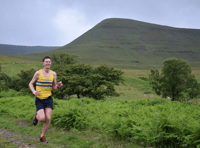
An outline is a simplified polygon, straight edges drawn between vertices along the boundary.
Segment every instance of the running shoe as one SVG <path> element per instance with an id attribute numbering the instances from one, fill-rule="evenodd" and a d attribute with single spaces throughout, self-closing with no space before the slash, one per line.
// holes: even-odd
<path id="1" fill-rule="evenodd" d="M 48 143 L 49 142 L 45 140 L 47 139 L 43 136 L 41 138 L 40 136 L 40 141 L 44 143 Z"/>
<path id="2" fill-rule="evenodd" d="M 32 120 L 33 125 L 36 126 L 38 122 L 38 120 L 36 118 L 37 112 L 36 112 L 35 116 Z"/>

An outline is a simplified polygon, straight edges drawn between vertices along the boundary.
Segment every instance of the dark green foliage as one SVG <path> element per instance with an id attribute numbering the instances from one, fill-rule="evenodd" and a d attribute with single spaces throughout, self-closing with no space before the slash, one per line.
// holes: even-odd
<path id="1" fill-rule="evenodd" d="M 102 65 L 94 69 L 89 65 L 85 65 L 84 63 L 80 64 L 74 64 L 75 62 L 70 63 L 70 60 L 66 60 L 72 58 L 67 54 L 60 54 L 57 58 L 54 54 L 52 60 L 52 65 L 53 65 L 54 62 L 54 66 L 52 66 L 52 69 L 53 70 L 57 73 L 57 82 L 62 81 L 63 85 L 62 87 L 57 90 L 53 90 L 52 93 L 53 97 L 60 98 L 58 99 L 63 99 L 63 96 L 66 94 L 70 95 L 77 94 L 77 97 L 80 98 L 80 95 L 84 96 L 98 100 L 104 99 L 107 96 L 117 96 L 121 95 L 117 93 L 116 92 L 114 88 L 114 85 L 119 85 L 120 82 L 125 85 L 123 80 L 121 76 L 124 73 L 120 70 L 114 70 L 114 67 L 110 68 L 106 65 Z M 106 90 L 103 86 L 107 86 Z"/>
<path id="2" fill-rule="evenodd" d="M 20 79 L 17 77 L 13 77 L 11 83 L 9 84 L 9 88 L 17 91 L 20 91 L 19 85 L 18 84 L 20 83 Z"/>
<path id="3" fill-rule="evenodd" d="M 7 91 L 8 91 L 9 87 L 8 86 L 10 82 L 11 84 L 11 78 L 3 72 L 0 72 L 0 92 L 4 90 Z"/>
<path id="4" fill-rule="evenodd" d="M 20 89 L 29 87 L 29 83 L 32 79 L 34 74 L 36 71 L 35 69 L 31 69 L 26 71 L 22 70 L 21 70 L 19 74 L 16 74 L 19 76 L 20 80 L 18 84 L 19 85 L 19 89 L 22 90 Z"/>
<path id="5" fill-rule="evenodd" d="M 51 69 L 57 72 L 58 71 L 63 69 L 64 67 L 64 69 L 69 65 L 71 65 L 77 63 L 78 61 L 74 59 L 78 57 L 77 55 L 71 55 L 63 53 L 60 54 L 59 53 L 57 57 L 55 54 L 53 54 L 52 59 L 52 64 Z"/>
<path id="6" fill-rule="evenodd" d="M 140 79 L 145 81 L 149 81 L 149 78 L 141 77 L 137 77 Z"/>
<path id="7" fill-rule="evenodd" d="M 113 102 L 102 101 L 86 98 L 82 98 L 82 102 L 76 98 L 69 99 L 70 104 L 69 108 L 66 100 L 54 100 L 55 106 L 55 110 L 51 117 L 51 123 L 54 127 L 68 130 L 71 128 L 81 130 L 90 129 L 101 132 L 101 134 L 125 141 L 130 141 L 137 142 L 138 146 L 142 142 L 144 147 L 153 147 L 157 148 L 168 147 L 182 147 L 195 148 L 200 144 L 199 135 L 200 129 L 199 125 L 200 121 L 200 105 L 185 102 L 171 101 L 166 99 L 138 100 L 128 100 L 130 101 L 121 100 Z M 7 98 L 1 98 L 0 101 L 1 106 L 0 111 L 0 116 L 4 115 L 8 115 L 12 117 L 28 117 L 31 121 L 35 112 L 30 110 L 35 109 L 32 98 L 24 96 L 25 97 Z M 157 102 L 154 105 L 150 102 Z M 12 108 L 17 105 L 17 108 Z M 22 101 L 26 99 L 28 101 Z M 164 103 L 158 103 L 164 101 Z"/>
<path id="8" fill-rule="evenodd" d="M 155 70 L 151 69 L 151 75 L 149 75 L 150 80 L 150 84 L 157 95 L 162 95 L 162 99 L 168 97 L 172 98 L 172 101 L 187 101 L 199 96 L 200 96 L 200 84 L 198 84 L 197 80 L 196 80 L 194 75 L 191 75 L 191 69 L 189 65 L 187 64 L 185 60 L 181 59 L 171 58 L 173 59 L 168 59 L 164 61 L 164 67 L 162 68 L 162 72 L 160 76 L 159 73 L 157 69 Z"/>
<path id="9" fill-rule="evenodd" d="M 70 104 L 71 102 L 72 106 L 66 108 L 66 106 L 67 105 L 61 104 L 65 106 L 60 107 L 56 100 L 54 102 L 56 105 L 56 109 L 59 109 L 59 112 L 54 112 L 54 115 L 50 118 L 52 118 L 51 123 L 53 125 L 57 127 L 64 128 L 62 129 L 68 130 L 71 128 L 75 128 L 81 130 L 88 128 L 89 124 L 86 122 L 87 118 L 86 120 L 87 114 L 86 116 L 85 111 L 88 109 L 84 107 L 86 106 L 84 105 L 96 103 L 95 102 L 93 99 L 85 98 L 82 99 L 82 102 L 79 101 L 81 100 L 74 98 L 72 99 L 70 99 Z"/>
<path id="10" fill-rule="evenodd" d="M 77 94 L 77 97 L 80 98 L 80 95 L 85 96 L 99 100 L 103 99 L 107 96 L 120 96 L 120 94 L 116 93 L 115 88 L 114 90 L 114 85 L 119 85 L 120 82 L 125 85 L 123 80 L 121 76 L 122 76 L 123 72 L 120 70 L 114 70 L 114 67 L 110 68 L 106 65 L 102 65 L 94 69 L 89 65 L 85 65 L 84 63 L 80 64 L 74 64 L 78 61 L 74 60 L 74 57 L 78 57 L 77 56 L 65 54 L 59 54 L 58 57 L 55 55 L 52 56 L 52 65 L 51 69 L 57 73 L 57 82 L 62 81 L 63 85 L 62 87 L 57 90 L 52 90 L 52 96 L 56 98 L 63 99 L 64 99 L 65 94 L 72 95 Z M 31 92 L 28 84 L 32 79 L 33 76 L 36 71 L 35 69 L 31 69 L 26 71 L 22 70 L 20 72 L 17 76 L 12 78 L 12 82 L 9 78 L 10 83 L 6 86 L 12 89 L 17 91 L 21 91 L 23 95 L 32 95 L 32 92 Z M 36 84 L 34 84 L 34 88 L 36 88 Z M 3 75 L 2 73 L 2 77 L 4 76 L 5 78 L 5 74 Z"/>
<path id="11" fill-rule="evenodd" d="M 109 135 L 121 140 L 131 140 L 139 144 L 143 143 L 144 146 L 149 147 L 151 146 L 160 148 L 163 147 L 189 147 L 193 148 L 200 144 L 199 137 L 199 132 L 200 130 L 198 122 L 199 122 L 199 117 L 195 117 L 199 114 L 199 106 L 184 102 L 179 102 L 175 101 L 171 102 L 165 99 L 148 99 L 131 101 L 119 100 L 116 102 L 101 102 L 91 99 L 91 103 L 82 105 L 78 99 L 71 99 L 70 101 L 71 107 L 63 106 L 65 105 L 60 106 L 61 110 L 55 111 L 52 117 L 52 121 L 54 126 L 58 126 L 66 129 L 75 128 L 80 130 L 82 129 L 89 128 L 98 130 L 102 129 L 101 130 L 103 134 Z M 186 112 L 190 113 L 192 115 L 187 117 Z M 86 98 L 83 98 L 84 101 Z"/>
<path id="12" fill-rule="evenodd" d="M 10 89 L 7 91 L 1 91 L 0 94 L 0 98 L 7 97 L 14 97 L 19 96 L 23 93 L 19 92 L 18 92 L 14 90 Z"/>
<path id="13" fill-rule="evenodd" d="M 52 119 L 51 123 L 52 125 L 62 128 L 66 130 L 70 130 L 71 127 L 75 128 L 80 130 L 85 129 L 88 127 L 88 124 L 85 123 L 86 119 L 85 120 L 86 116 L 83 116 L 82 108 L 77 108 L 77 107 L 73 105 L 72 107 L 68 108 L 62 113 L 58 113 L 57 115 L 57 111 L 54 116 L 52 116 L 53 121 Z"/>
<path id="14" fill-rule="evenodd" d="M 31 69 L 26 71 L 22 70 L 21 70 L 19 74 L 17 74 L 17 77 L 13 77 L 11 83 L 9 84 L 9 88 L 17 91 L 21 91 L 22 93 L 22 95 L 32 95 L 32 91 L 31 93 L 29 86 L 29 83 L 32 79 L 34 74 L 36 71 L 35 69 Z M 36 88 L 36 84 L 32 85 L 35 87 L 33 88 Z"/>

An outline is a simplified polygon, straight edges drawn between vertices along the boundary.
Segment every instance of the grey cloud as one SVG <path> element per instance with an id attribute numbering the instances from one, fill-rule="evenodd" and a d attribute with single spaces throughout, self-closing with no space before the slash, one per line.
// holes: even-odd
<path id="1" fill-rule="evenodd" d="M 62 46 L 67 44 L 88 30 L 88 25 L 92 27 L 104 19 L 109 17 L 118 18 L 124 18 L 147 22 L 152 23 L 174 27 L 183 28 L 189 28 L 200 29 L 200 20 L 198 16 L 200 13 L 200 0 L 170 0 L 166 1 L 156 0 L 145 0 L 141 1 L 137 0 L 125 0 L 121 1 L 113 0 L 108 1 L 106 0 L 101 0 L 96 1 L 92 0 L 86 0 L 82 1 L 78 0 L 33 0 L 35 1 L 27 0 L 1 0 L 0 7 L 0 43 L 3 44 L 28 45 L 33 46 L 39 45 L 46 46 Z M 67 26 L 65 27 L 70 30 L 69 34 L 58 29 L 54 22 L 54 20 L 60 9 L 72 9 L 77 10 L 78 13 L 84 15 L 86 23 L 80 22 L 84 25 L 82 29 L 79 29 L 79 33 L 75 38 L 72 33 L 78 31 L 73 29 L 73 27 Z"/>

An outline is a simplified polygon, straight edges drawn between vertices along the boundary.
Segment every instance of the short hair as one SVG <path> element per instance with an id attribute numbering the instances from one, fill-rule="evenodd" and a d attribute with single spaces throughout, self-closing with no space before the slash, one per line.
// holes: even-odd
<path id="1" fill-rule="evenodd" d="M 45 56 L 42 60 L 44 63 L 45 59 L 50 59 L 51 61 L 51 57 L 49 56 Z"/>

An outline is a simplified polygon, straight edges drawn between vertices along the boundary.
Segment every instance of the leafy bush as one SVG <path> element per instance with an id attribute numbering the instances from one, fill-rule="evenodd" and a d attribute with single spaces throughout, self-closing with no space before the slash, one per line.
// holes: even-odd
<path id="1" fill-rule="evenodd" d="M 9 88 L 17 91 L 20 91 L 19 85 L 20 81 L 20 79 L 16 77 L 13 77 L 11 80 L 11 81 L 8 85 Z"/>
<path id="2" fill-rule="evenodd" d="M 8 85 L 9 88 L 14 90 L 22 92 L 22 96 L 23 94 L 24 96 L 27 95 L 31 96 L 32 94 L 32 93 L 29 87 L 29 83 L 32 79 L 33 76 L 36 71 L 37 70 L 31 69 L 26 71 L 22 70 L 21 70 L 19 74 L 17 74 L 17 77 L 13 77 L 11 81 Z M 35 87 L 33 88 L 36 88 L 36 84 L 32 85 Z"/>
<path id="3" fill-rule="evenodd" d="M 11 81 L 11 78 L 3 72 L 0 72 L 0 92 L 4 90 L 7 91 L 8 91 L 9 88 L 8 85 Z"/>
<path id="4" fill-rule="evenodd" d="M 108 134 L 120 139 L 127 139 L 137 141 L 139 145 L 139 143 L 144 142 L 144 145 L 160 147 L 160 146 L 175 147 L 183 147 L 188 145 L 191 147 L 193 147 L 199 143 L 198 139 L 199 137 L 197 133 L 199 124 L 197 120 L 199 120 L 199 107 L 200 106 L 185 102 L 181 103 L 176 101 L 172 102 L 168 100 L 164 99 L 153 99 L 151 100 L 147 99 L 142 100 L 130 101 L 120 100 L 116 102 L 97 102 L 93 100 L 90 104 L 85 104 L 81 107 L 79 99 L 71 99 L 69 103 L 73 106 L 62 110 L 63 113 L 57 112 L 57 114 L 54 114 L 53 122 L 57 121 L 57 124 L 54 125 L 67 128 L 74 127 L 78 129 L 82 129 L 81 126 L 88 127 L 101 130 L 104 134 Z M 188 116 L 184 113 L 187 112 L 191 114 L 191 116 Z"/>
<path id="5" fill-rule="evenodd" d="M 76 106 L 80 105 L 80 100 L 76 99 L 70 99 L 70 104 L 74 104 L 73 105 L 69 107 L 63 106 L 62 109 L 56 110 L 55 109 L 54 114 L 52 114 L 51 120 L 51 124 L 57 127 L 59 127 L 68 130 L 72 127 L 80 130 L 84 129 L 88 127 L 88 125 L 86 121 L 86 116 L 88 116 L 83 114 L 83 112 L 84 108 L 78 107 Z"/>
<path id="6" fill-rule="evenodd" d="M 11 89 L 10 88 L 7 92 L 5 91 L 1 91 L 0 94 L 0 98 L 7 97 L 14 97 L 22 95 L 21 94 L 21 93 Z"/>
<path id="7" fill-rule="evenodd" d="M 57 72 L 57 82 L 62 81 L 63 85 L 62 87 L 57 90 L 53 90 L 52 92 L 55 97 L 59 99 L 63 99 L 63 96 L 66 94 L 70 95 L 77 94 L 77 98 L 81 98 L 78 96 L 81 95 L 98 100 L 103 100 L 107 96 L 120 96 L 120 94 L 118 94 L 114 88 L 114 85 L 119 85 L 120 82 L 125 85 L 124 82 L 125 81 L 122 77 L 123 72 L 120 70 L 116 70 L 115 71 L 113 67 L 109 67 L 105 64 L 95 68 L 89 65 L 85 65 L 84 63 L 78 64 L 74 61 L 74 57 L 64 53 L 61 54 L 57 56 L 53 54 L 52 60 L 53 64 L 51 68 L 53 70 Z M 104 86 L 107 86 L 107 89 L 104 89 Z"/>
<path id="8" fill-rule="evenodd" d="M 19 76 L 19 80 L 17 84 L 18 85 L 20 90 L 23 89 L 29 88 L 29 82 L 31 81 L 33 77 L 35 72 L 37 71 L 33 69 L 31 69 L 26 71 L 22 70 L 21 70 L 19 74 L 16 74 Z M 32 91 L 31 93 L 30 88 L 29 90 L 30 94 L 32 94 Z M 35 85 L 34 86 L 35 88 Z"/>

